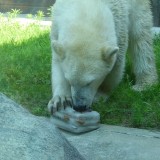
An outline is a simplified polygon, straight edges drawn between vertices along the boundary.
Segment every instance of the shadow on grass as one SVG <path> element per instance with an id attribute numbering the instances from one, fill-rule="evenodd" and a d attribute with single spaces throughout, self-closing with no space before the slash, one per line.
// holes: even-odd
<path id="1" fill-rule="evenodd" d="M 46 108 L 48 102 L 51 97 L 51 85 L 50 81 L 51 61 L 51 54 L 49 37 L 49 33 L 47 32 L 38 36 L 30 38 L 17 44 L 14 40 L 9 43 L 0 46 L 0 55 L 1 57 L 0 62 L 1 66 L 0 73 L 0 91 L 10 97 L 30 110 L 33 114 L 40 115 L 48 115 Z"/>

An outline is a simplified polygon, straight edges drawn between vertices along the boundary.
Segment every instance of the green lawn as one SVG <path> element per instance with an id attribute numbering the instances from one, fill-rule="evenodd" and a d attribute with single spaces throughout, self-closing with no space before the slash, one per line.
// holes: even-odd
<path id="1" fill-rule="evenodd" d="M 0 24 L 0 35 L 1 39 L 0 44 L 0 63 L 1 67 L 0 72 L 0 91 L 7 95 L 29 109 L 33 113 L 37 115 L 47 115 L 46 105 L 51 97 L 50 77 L 51 59 L 51 52 L 49 38 L 49 28 L 42 29 L 37 25 L 33 24 L 27 27 L 22 27 L 12 22 L 10 25 L 7 23 Z"/>
<path id="2" fill-rule="evenodd" d="M 37 115 L 48 116 L 47 108 L 47 104 L 51 96 L 51 84 L 50 80 L 51 70 L 51 53 L 49 35 L 50 28 L 41 29 L 38 25 L 31 25 L 27 27 L 22 27 L 16 23 L 12 22 L 8 23 L 0 22 L 0 38 L 1 36 L 0 45 L 0 91 L 15 100 L 22 105 L 30 110 L 33 114 Z M 125 75 L 124 79 L 117 89 L 113 93 L 109 99 L 107 103 L 105 103 L 101 100 L 98 104 L 94 105 L 94 109 L 98 111 L 101 115 L 101 121 L 102 123 L 126 126 L 130 127 L 147 128 L 153 128 L 160 129 L 160 84 L 151 88 L 148 90 L 140 93 L 132 91 L 130 88 L 134 82 L 133 80 L 134 78 L 130 68 L 131 68 L 129 61 L 128 61 Z M 156 55 L 156 62 L 158 70 L 158 74 L 160 75 L 160 60 L 158 61 L 160 54 L 160 37 L 157 37 L 154 41 L 154 48 Z"/>

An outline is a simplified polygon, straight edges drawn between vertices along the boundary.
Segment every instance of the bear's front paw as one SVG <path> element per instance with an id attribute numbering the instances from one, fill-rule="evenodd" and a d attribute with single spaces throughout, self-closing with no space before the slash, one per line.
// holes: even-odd
<path id="1" fill-rule="evenodd" d="M 68 106 L 72 107 L 73 106 L 72 99 L 71 97 L 60 96 L 56 96 L 54 97 L 49 101 L 48 105 L 48 109 L 51 114 L 52 114 L 61 109 L 64 109 Z"/>

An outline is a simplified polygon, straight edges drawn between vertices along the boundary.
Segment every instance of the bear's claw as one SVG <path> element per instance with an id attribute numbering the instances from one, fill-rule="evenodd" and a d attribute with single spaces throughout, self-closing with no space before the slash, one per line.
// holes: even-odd
<path id="1" fill-rule="evenodd" d="M 68 106 L 72 107 L 73 106 L 72 99 L 73 98 L 68 97 L 60 96 L 62 97 L 58 96 L 56 96 L 50 100 L 48 104 L 48 109 L 51 114 L 52 114 L 61 109 L 64 109 Z"/>

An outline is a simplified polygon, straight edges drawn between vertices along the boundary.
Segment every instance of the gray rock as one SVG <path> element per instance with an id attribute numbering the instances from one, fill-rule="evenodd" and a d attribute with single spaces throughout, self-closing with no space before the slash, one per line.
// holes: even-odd
<path id="1" fill-rule="evenodd" d="M 47 118 L 43 117 L 39 117 L 32 115 L 22 107 L 17 104 L 2 94 L 0 94 L 0 160 L 84 160 L 84 158 L 87 160 L 160 160 L 160 132 L 150 131 L 146 130 L 129 128 L 114 126 L 105 125 L 101 125 L 100 128 L 94 131 L 83 134 L 73 134 L 66 132 L 61 132 L 53 126 L 52 118 L 51 120 Z M 83 156 L 83 157 L 79 154 L 80 152 Z M 76 146 L 76 150 L 73 146 Z"/>
<path id="2" fill-rule="evenodd" d="M 88 160 L 160 160 L 160 132 L 151 131 L 139 129 L 114 126 L 105 125 L 101 125 L 100 128 L 94 131 L 80 135 L 75 135 L 65 132 L 63 133 L 72 145 L 76 146 L 77 150 L 81 153 L 83 153 L 83 156 Z"/>
<path id="3" fill-rule="evenodd" d="M 26 110 L 2 94 L 0 94 L 0 160 L 85 160 L 79 153 L 61 134 L 53 125 L 53 123 L 47 118 L 39 117 L 32 115 Z"/>

